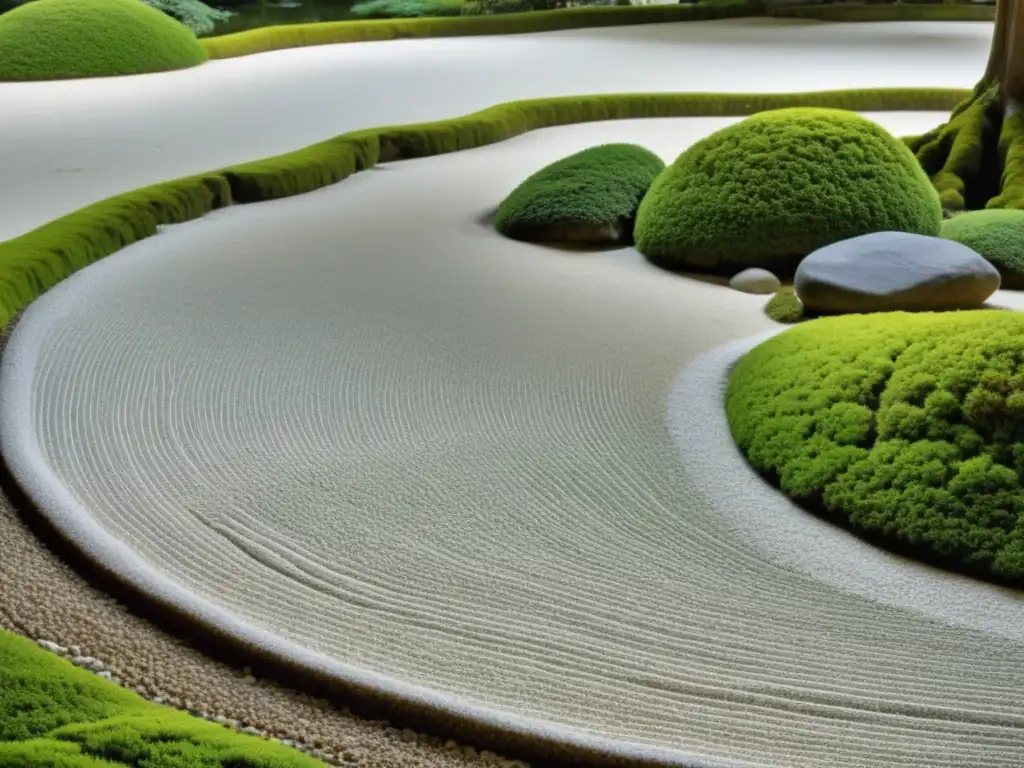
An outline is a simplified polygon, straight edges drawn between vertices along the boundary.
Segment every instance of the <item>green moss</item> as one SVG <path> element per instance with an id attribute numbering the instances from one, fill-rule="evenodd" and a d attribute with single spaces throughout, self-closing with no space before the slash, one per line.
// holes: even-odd
<path id="1" fill-rule="evenodd" d="M 957 2 L 936 4 L 888 3 L 844 3 L 798 6 L 773 9 L 771 15 L 779 17 L 811 19 L 834 22 L 880 22 L 903 21 L 993 21 L 995 17 L 995 3 L 984 5 Z"/>
<path id="2" fill-rule="evenodd" d="M 114 768 L 118 766 L 174 766 L 181 768 L 222 768 L 230 765 L 251 768 L 321 768 L 325 764 L 291 748 L 252 736 L 244 735 L 167 707 L 156 705 L 41 648 L 25 638 L 0 630 L 0 768 Z"/>
<path id="3" fill-rule="evenodd" d="M 1016 585 L 1024 585 L 1024 370 L 1024 315 L 1015 312 L 982 310 L 973 312 L 850 316 L 809 321 L 760 345 L 741 360 L 730 375 L 725 406 L 733 436 L 753 466 L 775 478 L 785 494 L 891 548 L 954 569 Z"/>
<path id="4" fill-rule="evenodd" d="M 44 80 L 125 75 L 185 68 L 198 65 L 207 59 L 204 47 L 187 27 L 165 14 L 137 0 L 35 0 L 0 16 L 0 81 Z"/>
<path id="5" fill-rule="evenodd" d="M 73 272 L 132 243 L 156 233 L 158 226 L 194 219 L 225 205 L 269 200 L 312 191 L 374 166 L 378 161 L 423 157 L 488 145 L 538 128 L 600 120 L 655 117 L 740 115 L 786 105 L 820 104 L 863 110 L 913 109 L 920 110 L 948 109 L 964 97 L 964 92 L 947 89 L 881 89 L 793 94 L 628 94 L 540 99 L 506 103 L 450 120 L 364 130 L 342 135 L 293 152 L 124 193 L 86 207 L 0 245 L 0 323 L 5 323 L 19 310 Z"/>
<path id="6" fill-rule="evenodd" d="M 788 324 L 800 322 L 805 318 L 804 305 L 797 296 L 793 286 L 784 286 L 775 293 L 765 306 L 765 313 L 776 322 Z"/>
<path id="7" fill-rule="evenodd" d="M 1024 210 L 1008 209 L 988 209 L 959 214 L 944 221 L 942 227 L 942 237 L 959 242 L 971 248 L 983 256 L 998 269 L 1001 275 L 1003 288 L 1018 289 L 1024 288 Z"/>
<path id="8" fill-rule="evenodd" d="M 653 261 L 671 268 L 736 269 L 755 266 L 789 272 L 805 255 L 822 246 L 862 234 L 886 230 L 938 235 L 942 214 L 936 193 L 909 149 L 876 124 L 852 112 L 829 109 L 786 109 L 762 113 L 719 131 L 690 147 L 657 179 L 638 211 L 635 234 L 638 249 Z"/>
<path id="9" fill-rule="evenodd" d="M 500 205 L 495 220 L 495 227 L 504 235 L 519 239 L 532 240 L 555 227 L 566 225 L 582 225 L 623 224 L 626 232 L 631 233 L 637 207 L 656 176 L 664 169 L 664 162 L 655 154 L 640 146 L 628 144 L 609 144 L 589 148 L 546 166 L 522 182 Z"/>
<path id="10" fill-rule="evenodd" d="M 365 0 L 352 6 L 351 11 L 352 16 L 359 19 L 379 19 L 433 17 L 461 16 L 465 4 L 464 0 Z"/>
<path id="11" fill-rule="evenodd" d="M 544 11 L 466 16 L 455 18 L 426 18 L 328 22 L 265 27 L 203 40 L 211 58 L 226 58 L 274 50 L 315 45 L 413 38 L 513 34 L 583 28 L 733 18 L 762 15 L 762 0 L 704 0 L 693 4 L 616 7 L 581 7 Z"/>
<path id="12" fill-rule="evenodd" d="M 952 212 L 970 208 L 984 208 L 991 198 L 999 192 L 1001 159 L 994 154 L 998 148 L 1002 117 L 1002 111 L 997 86 L 979 89 L 955 108 L 948 122 L 921 136 L 910 138 L 906 141 L 937 190 L 944 210 Z"/>

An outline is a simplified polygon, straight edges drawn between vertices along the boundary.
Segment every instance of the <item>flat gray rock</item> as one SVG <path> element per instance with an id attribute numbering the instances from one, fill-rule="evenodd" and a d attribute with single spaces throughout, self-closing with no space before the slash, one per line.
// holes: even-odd
<path id="1" fill-rule="evenodd" d="M 1000 276 L 995 267 L 969 247 L 950 240 L 901 232 L 881 232 L 856 237 L 826 246 L 811 253 L 799 265 L 795 275 L 794 284 L 797 295 L 808 309 L 820 313 L 859 313 L 863 312 L 948 310 L 979 308 L 1000 286 Z"/>
<path id="2" fill-rule="evenodd" d="M 780 280 L 770 271 L 760 268 L 748 268 L 734 275 L 730 280 L 729 285 L 736 290 L 753 294 L 775 294 L 781 286 Z"/>

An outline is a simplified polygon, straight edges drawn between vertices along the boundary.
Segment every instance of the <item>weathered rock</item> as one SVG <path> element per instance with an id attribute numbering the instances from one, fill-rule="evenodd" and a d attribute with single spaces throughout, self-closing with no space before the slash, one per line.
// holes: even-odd
<path id="1" fill-rule="evenodd" d="M 597 223 L 566 221 L 555 222 L 544 226 L 525 230 L 521 237 L 531 242 L 548 243 L 563 243 L 585 245 L 617 244 L 623 241 L 630 230 L 626 221 L 622 219 L 617 219 L 607 222 Z"/>
<path id="2" fill-rule="evenodd" d="M 754 294 L 775 294 L 781 286 L 780 280 L 770 271 L 760 268 L 749 268 L 736 273 L 730 280 L 729 284 L 731 288 L 742 292 Z"/>
<path id="3" fill-rule="evenodd" d="M 814 251 L 801 262 L 796 272 L 794 283 L 797 295 L 807 309 L 820 313 L 855 313 L 885 311 L 915 311 L 968 309 L 980 307 L 1000 286 L 999 272 L 979 254 L 962 244 L 939 238 L 900 232 L 879 232 L 844 240 Z"/>

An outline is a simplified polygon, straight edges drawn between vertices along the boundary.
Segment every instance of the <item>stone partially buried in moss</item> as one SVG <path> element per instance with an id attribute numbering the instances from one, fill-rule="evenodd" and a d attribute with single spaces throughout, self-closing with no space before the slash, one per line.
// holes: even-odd
<path id="1" fill-rule="evenodd" d="M 674 269 L 737 270 L 751 265 L 790 273 L 802 257 L 820 247 L 861 234 L 885 230 L 938 235 L 943 215 L 937 194 L 909 149 L 878 125 L 854 113 L 841 110 L 794 108 L 763 112 L 717 132 L 690 147 L 658 177 L 640 207 L 635 228 L 636 247 L 653 262 Z"/>
<path id="2" fill-rule="evenodd" d="M 1024 404 L 1024 314 L 996 309 L 950 313 L 853 315 L 808 321 L 759 345 L 738 362 L 730 376 L 726 397 L 728 421 L 735 440 L 753 466 L 771 478 L 793 499 L 887 547 L 943 566 L 1019 586 L 1024 585 Z"/>
<path id="3" fill-rule="evenodd" d="M 958 242 L 976 251 L 998 269 L 1002 278 L 1002 287 L 1017 290 L 1024 289 L 1024 210 L 1010 209 L 989 209 L 958 214 L 944 221 L 941 232 L 942 237 Z"/>
<path id="4" fill-rule="evenodd" d="M 588 244 L 613 243 L 630 239 L 637 208 L 655 178 L 664 168 L 664 163 L 657 155 L 642 147 L 630 144 L 606 144 L 587 149 L 546 166 L 517 186 L 500 205 L 494 223 L 497 230 L 508 237 L 525 241 Z"/>
<path id="5" fill-rule="evenodd" d="M 963 244 L 949 240 L 901 232 L 877 232 L 830 244 L 808 255 L 797 268 L 794 280 L 796 294 L 808 310 L 818 314 L 899 311 L 929 311 L 979 308 L 1000 286 L 1000 273 L 981 256 Z"/>
<path id="6" fill-rule="evenodd" d="M 0 81 L 48 80 L 137 74 L 193 67 L 207 60 L 205 48 L 188 28 L 168 15 L 137 0 L 35 0 L 0 16 Z"/>

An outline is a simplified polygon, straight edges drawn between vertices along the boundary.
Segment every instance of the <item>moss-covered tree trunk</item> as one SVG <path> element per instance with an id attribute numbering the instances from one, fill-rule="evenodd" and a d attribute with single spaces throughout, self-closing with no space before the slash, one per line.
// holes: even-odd
<path id="1" fill-rule="evenodd" d="M 1020 112 L 1024 101 L 1024 0 L 998 0 L 993 40 L 986 70 L 971 97 L 954 109 L 948 122 L 927 134 L 908 140 L 909 145 L 932 178 L 947 212 L 988 207 L 1024 208 L 1024 115 Z"/>

